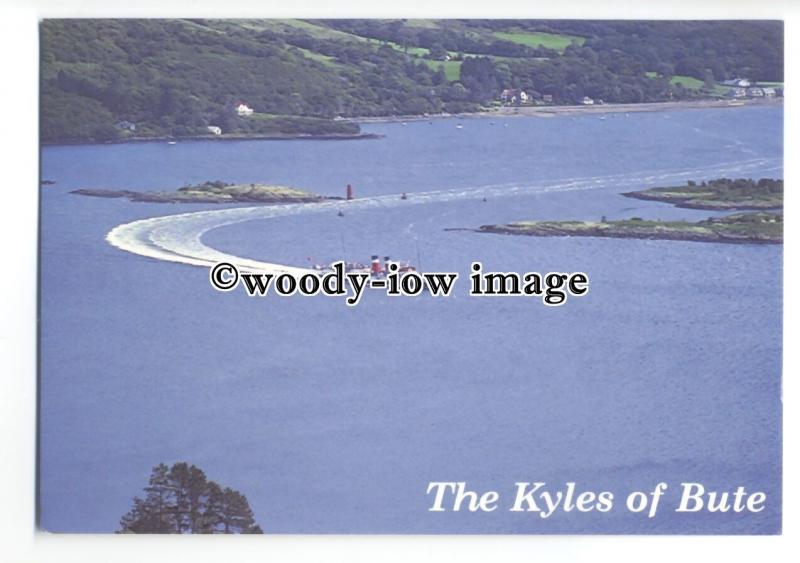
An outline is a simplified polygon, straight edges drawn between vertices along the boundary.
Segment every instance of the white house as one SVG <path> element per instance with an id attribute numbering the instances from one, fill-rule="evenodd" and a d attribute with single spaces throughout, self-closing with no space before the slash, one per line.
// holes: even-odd
<path id="1" fill-rule="evenodd" d="M 728 92 L 728 96 L 734 98 L 743 98 L 747 96 L 747 91 L 746 89 L 741 87 L 736 87 L 738 88 L 733 88 Z"/>
<path id="2" fill-rule="evenodd" d="M 211 133 L 215 135 L 221 135 L 222 131 L 220 127 L 211 125 L 213 126 L 207 126 L 207 130 Z"/>
<path id="3" fill-rule="evenodd" d="M 765 94 L 762 88 L 758 87 L 752 87 L 747 89 L 747 92 L 748 96 L 753 97 L 764 97 Z"/>
<path id="4" fill-rule="evenodd" d="M 587 96 L 584 96 L 582 100 L 581 99 L 580 104 L 585 105 L 594 105 L 594 100 L 591 98 Z"/>
<path id="5" fill-rule="evenodd" d="M 237 107 L 236 106 L 236 111 L 239 116 L 251 116 L 255 111 L 244 103 L 239 103 Z"/>
<path id="6" fill-rule="evenodd" d="M 501 101 L 508 102 L 514 104 L 518 102 L 523 103 L 527 103 L 530 98 L 528 94 L 524 90 L 510 89 L 506 89 L 501 92 L 500 97 Z"/>
<path id="7" fill-rule="evenodd" d="M 771 87 L 765 87 L 762 89 L 765 97 L 774 97 L 776 96 L 776 92 L 775 88 Z"/>
<path id="8" fill-rule="evenodd" d="M 136 124 L 132 122 L 127 120 L 119 121 L 116 125 L 118 128 L 134 132 L 136 131 Z"/>

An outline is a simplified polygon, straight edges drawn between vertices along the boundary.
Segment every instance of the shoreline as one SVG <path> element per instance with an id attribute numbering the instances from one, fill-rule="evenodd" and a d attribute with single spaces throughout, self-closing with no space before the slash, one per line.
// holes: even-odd
<path id="1" fill-rule="evenodd" d="M 693 202 L 690 200 L 681 201 L 671 200 L 646 193 L 646 191 L 621 193 L 622 197 L 627 197 L 644 201 L 653 201 L 671 204 L 678 208 L 687 209 L 715 211 L 721 212 L 730 211 L 781 211 L 783 206 L 778 204 L 765 204 L 761 205 L 751 204 L 729 203 L 705 203 Z"/>
<path id="2" fill-rule="evenodd" d="M 783 209 L 783 180 L 763 178 L 757 181 L 741 179 L 732 181 L 724 179 L 712 180 L 708 183 L 703 182 L 699 185 L 695 182 L 689 182 L 681 186 L 649 188 L 620 194 L 625 197 L 646 201 L 654 201 L 669 204 L 679 208 L 719 211 L 752 211 L 777 212 Z"/>
<path id="3" fill-rule="evenodd" d="M 40 146 L 87 145 L 104 145 L 167 142 L 179 143 L 184 142 L 217 141 L 244 141 L 257 140 L 280 141 L 290 140 L 294 141 L 309 140 L 334 141 L 365 140 L 383 139 L 385 135 L 374 133 L 359 133 L 357 134 L 286 134 L 220 135 L 198 135 L 182 137 L 134 137 L 104 141 L 88 140 L 60 140 L 40 141 Z"/>
<path id="4" fill-rule="evenodd" d="M 679 101 L 675 102 L 653 102 L 622 104 L 607 104 L 587 106 L 576 105 L 528 106 L 507 106 L 466 113 L 446 113 L 423 115 L 369 116 L 345 118 L 338 121 L 362 124 L 383 123 L 397 123 L 413 121 L 430 121 L 434 119 L 477 119 L 494 118 L 575 116 L 585 114 L 630 113 L 676 111 L 696 109 L 726 109 L 757 106 L 762 107 L 783 106 L 783 98 L 768 99 Z M 80 139 L 71 139 L 40 141 L 40 146 L 104 145 L 165 142 L 235 141 L 263 140 L 268 141 L 299 141 L 303 140 L 340 141 L 374 140 L 384 138 L 385 134 L 360 132 L 356 134 L 246 134 L 214 135 L 197 135 L 182 137 L 159 136 L 155 137 L 134 137 L 104 141 Z"/>
<path id="5" fill-rule="evenodd" d="M 685 223 L 679 228 L 670 228 L 669 224 L 659 225 L 646 225 L 637 228 L 619 224 L 603 224 L 581 221 L 562 221 L 556 222 L 538 221 L 528 223 L 485 225 L 475 228 L 445 228 L 445 232 L 464 231 L 482 234 L 489 234 L 513 236 L 550 237 L 581 237 L 644 240 L 657 240 L 712 243 L 769 245 L 782 244 L 784 238 L 753 233 L 744 233 L 722 229 L 718 230 L 711 228 L 712 223 Z"/>
<path id="6" fill-rule="evenodd" d="M 554 117 L 560 115 L 572 116 L 584 114 L 631 113 L 674 111 L 697 109 L 727 109 L 754 106 L 783 106 L 783 98 L 774 98 L 770 99 L 710 100 L 632 103 L 626 104 L 607 104 L 586 106 L 580 105 L 520 106 L 506 106 L 469 113 L 447 113 L 423 115 L 388 116 L 347 118 L 346 121 L 362 124 L 375 123 L 390 123 L 408 121 L 429 121 L 433 119 L 457 118 L 462 119 L 485 118 L 538 117 Z"/>
<path id="7" fill-rule="evenodd" d="M 83 188 L 70 191 L 71 194 L 109 199 L 125 198 L 132 202 L 165 203 L 212 203 L 216 204 L 249 203 L 272 205 L 290 203 L 313 203 L 343 199 L 335 196 L 324 196 L 303 190 L 284 186 L 264 184 L 228 184 L 219 181 L 181 187 L 174 191 L 137 191 L 96 188 Z"/>

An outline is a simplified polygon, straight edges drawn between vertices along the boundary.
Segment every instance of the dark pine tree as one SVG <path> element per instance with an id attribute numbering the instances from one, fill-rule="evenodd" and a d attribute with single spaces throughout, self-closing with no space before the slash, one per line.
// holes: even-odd
<path id="1" fill-rule="evenodd" d="M 199 534 L 222 533 L 242 534 L 263 533 L 256 522 L 246 497 L 237 491 L 220 487 L 217 483 L 208 480 L 203 471 L 193 465 L 181 462 L 170 467 L 162 463 L 153 468 L 148 485 L 145 489 L 145 498 L 134 497 L 133 506 L 120 520 L 120 533 L 182 534 L 186 533 Z"/>
<path id="2" fill-rule="evenodd" d="M 122 532 L 135 533 L 146 533 L 159 534 L 178 533 L 178 528 L 175 523 L 175 507 L 173 501 L 174 495 L 169 482 L 168 467 L 163 463 L 153 468 L 149 481 L 149 485 L 144 489 L 146 495 L 144 500 L 138 497 L 134 497 L 133 502 L 134 506 L 128 513 L 123 516 L 120 523 Z"/>
<path id="3" fill-rule="evenodd" d="M 263 533 L 261 529 L 256 523 L 252 511 L 246 498 L 240 492 L 227 488 L 223 490 L 222 501 L 222 505 L 223 525 L 224 533 L 237 534 L 258 534 Z"/>

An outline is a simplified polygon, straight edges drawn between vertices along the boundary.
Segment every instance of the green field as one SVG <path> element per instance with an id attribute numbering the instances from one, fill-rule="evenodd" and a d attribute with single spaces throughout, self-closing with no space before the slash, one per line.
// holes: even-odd
<path id="1" fill-rule="evenodd" d="M 699 90 L 704 89 L 704 81 L 701 80 L 694 77 L 682 75 L 675 75 L 670 78 L 670 82 L 672 85 L 676 85 L 680 84 L 683 88 L 691 90 Z M 730 87 L 716 83 L 712 91 L 716 96 L 724 96 L 729 92 Z M 657 78 L 659 75 L 655 72 L 650 71 L 645 74 L 651 78 Z"/>
<path id="2" fill-rule="evenodd" d="M 435 20 L 429 19 L 409 19 L 404 23 L 409 27 L 435 29 L 439 27 Z"/>
<path id="3" fill-rule="evenodd" d="M 412 56 L 423 57 L 428 55 L 429 51 L 427 48 L 406 46 L 390 41 L 386 41 L 381 43 L 383 43 L 388 45 L 394 49 L 399 52 L 406 53 Z"/>
<path id="4" fill-rule="evenodd" d="M 688 89 L 702 89 L 704 86 L 704 82 L 694 77 L 682 75 L 675 75 L 670 78 L 670 84 L 677 85 L 679 84 Z M 658 73 L 652 71 L 644 73 L 650 78 L 655 78 L 659 77 Z"/>
<path id="5" fill-rule="evenodd" d="M 704 86 L 704 82 L 696 78 L 689 76 L 678 75 L 671 77 L 670 82 L 671 84 L 676 85 L 681 84 L 684 88 L 691 89 L 702 89 Z"/>
<path id="6" fill-rule="evenodd" d="M 442 66 L 444 69 L 447 80 L 451 82 L 459 80 L 462 61 L 444 61 L 424 60 L 426 65 L 435 70 Z"/>
<path id="7" fill-rule="evenodd" d="M 535 48 L 541 46 L 561 52 L 574 41 L 581 45 L 585 42 L 585 38 L 577 36 L 554 34 L 543 32 L 534 32 L 518 31 L 516 32 L 495 32 L 491 35 L 500 39 Z"/>
<path id="8" fill-rule="evenodd" d="M 340 39 L 345 40 L 368 41 L 363 37 L 334 29 L 302 20 L 296 19 L 286 19 L 284 20 L 266 20 L 274 23 L 303 30 L 312 36 L 322 39 Z"/>
<path id="9" fill-rule="evenodd" d="M 331 67 L 340 66 L 336 61 L 335 57 L 328 56 L 323 54 L 312 51 L 304 48 L 296 47 L 305 57 L 319 62 L 325 65 Z"/>
<path id="10" fill-rule="evenodd" d="M 295 19 L 283 19 L 281 20 L 238 20 L 236 25 L 259 31 L 285 32 L 294 29 L 302 30 L 319 39 L 347 40 L 371 43 L 377 48 L 383 45 L 388 45 L 396 51 L 421 60 L 431 69 L 436 69 L 443 65 L 448 81 L 460 80 L 461 61 L 442 61 L 425 59 L 430 53 L 429 48 L 408 46 L 391 41 L 384 41 L 338 30 L 307 21 Z M 495 32 L 487 37 L 504 39 L 528 46 L 536 47 L 540 45 L 562 52 L 574 38 L 580 45 L 585 41 L 583 37 L 553 34 L 544 32 L 521 32 Z M 320 62 L 328 67 L 341 66 L 334 57 L 327 56 L 307 49 L 297 48 L 305 57 Z M 436 28 L 440 26 L 434 20 L 407 20 L 406 26 L 422 28 Z M 490 58 L 496 62 L 514 61 L 515 57 L 461 53 L 465 58 L 482 56 Z M 464 32 L 476 39 L 484 39 L 488 36 L 471 31 Z M 450 56 L 454 58 L 460 54 L 451 50 Z"/>
<path id="11" fill-rule="evenodd" d="M 212 20 L 213 27 L 220 31 L 228 31 L 237 27 L 257 31 L 269 31 L 281 34 L 289 33 L 295 30 L 300 30 L 317 39 L 324 40 L 339 40 L 365 42 L 369 43 L 370 39 L 360 36 L 303 20 L 297 19 L 245 19 L 229 20 Z"/>
<path id="12" fill-rule="evenodd" d="M 681 75 L 675 75 L 670 78 L 670 82 L 672 85 L 676 85 L 680 84 L 683 88 L 695 90 L 699 90 L 704 88 L 704 81 L 691 76 Z M 714 91 L 720 93 L 725 93 L 728 88 L 720 85 L 715 85 Z M 655 72 L 646 72 L 646 75 L 651 78 L 657 78 L 659 75 Z"/>

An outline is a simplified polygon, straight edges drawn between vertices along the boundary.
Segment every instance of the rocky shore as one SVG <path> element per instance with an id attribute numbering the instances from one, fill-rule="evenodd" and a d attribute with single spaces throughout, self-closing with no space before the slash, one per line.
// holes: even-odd
<path id="1" fill-rule="evenodd" d="M 191 186 L 185 186 L 175 191 L 155 191 L 141 192 L 126 190 L 98 189 L 80 189 L 69 192 L 74 194 L 94 197 L 109 198 L 125 198 L 134 202 L 169 203 L 252 203 L 271 204 L 316 202 L 341 198 L 321 196 L 310 192 L 289 187 L 260 184 L 229 184 L 217 181 Z"/>
<path id="2" fill-rule="evenodd" d="M 602 222 L 576 221 L 540 221 L 520 222 L 501 225 L 485 225 L 471 231 L 481 233 L 550 237 L 557 236 L 569 236 L 623 238 L 704 242 L 760 244 L 781 244 L 783 240 L 783 214 L 763 213 L 743 213 L 721 218 L 714 218 L 696 222 L 681 222 L 649 221 L 638 219 Z"/>
<path id="3" fill-rule="evenodd" d="M 656 188 L 632 192 L 622 193 L 623 196 L 636 199 L 669 203 L 681 208 L 721 211 L 734 210 L 771 210 L 783 208 L 782 180 L 774 182 L 780 182 L 780 192 L 764 192 L 753 194 L 744 193 L 734 194 L 716 190 L 711 186 L 686 186 L 670 188 Z"/>

